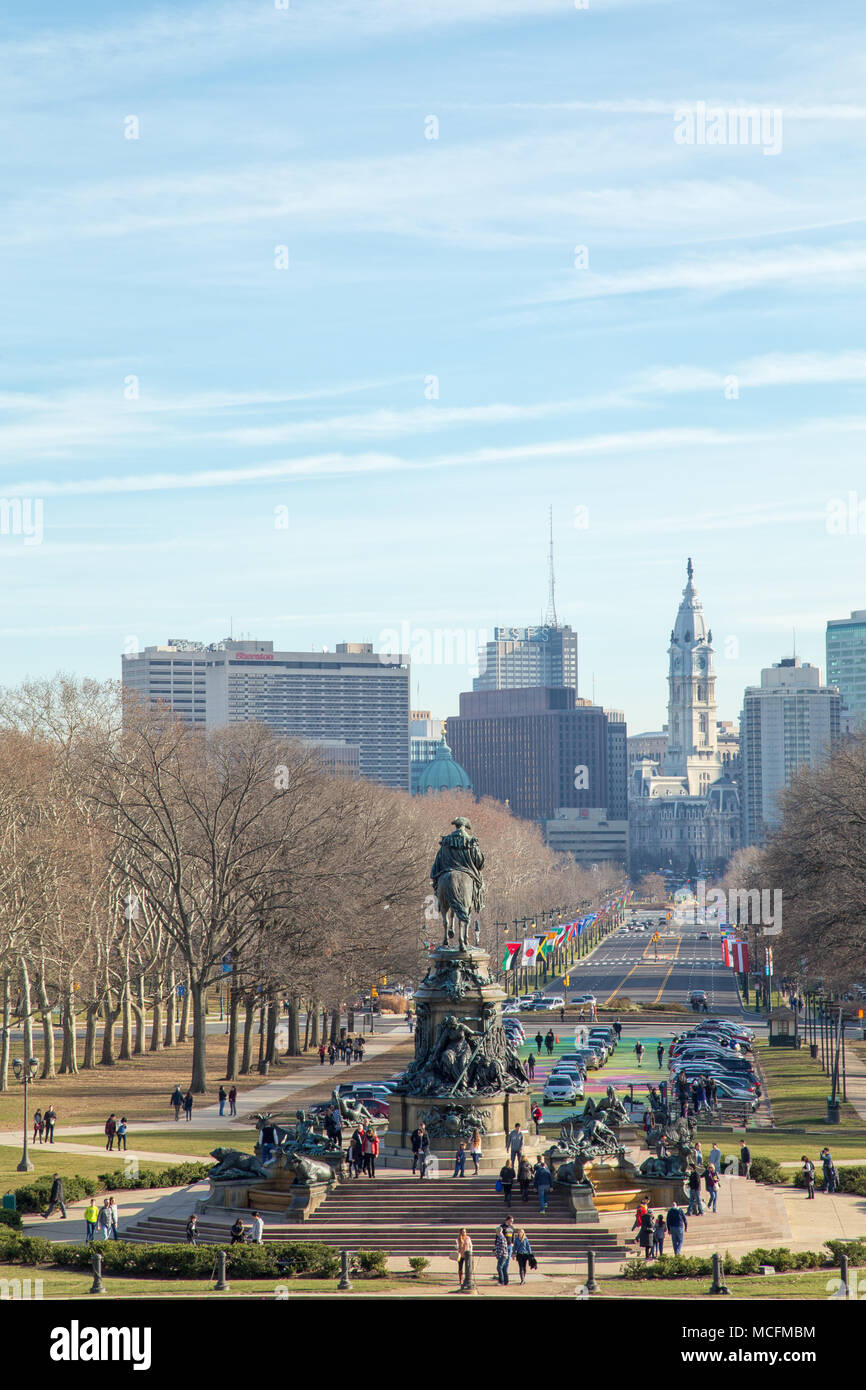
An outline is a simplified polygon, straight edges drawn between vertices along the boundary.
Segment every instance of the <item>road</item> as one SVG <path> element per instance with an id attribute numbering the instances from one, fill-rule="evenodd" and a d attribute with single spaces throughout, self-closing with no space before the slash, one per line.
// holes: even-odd
<path id="1" fill-rule="evenodd" d="M 688 1003 L 690 990 L 706 990 L 710 1012 L 741 1014 L 733 972 L 723 964 L 719 934 L 716 927 L 680 926 L 665 922 L 663 913 L 658 923 L 662 938 L 656 946 L 651 941 L 652 931 L 638 932 L 621 928 L 603 941 L 592 955 L 569 969 L 570 985 L 564 992 L 568 998 L 583 992 L 592 992 L 601 1007 L 617 994 L 643 1004 Z M 627 917 L 627 923 L 659 916 L 640 912 Z M 711 939 L 702 941 L 700 933 L 709 929 Z"/>

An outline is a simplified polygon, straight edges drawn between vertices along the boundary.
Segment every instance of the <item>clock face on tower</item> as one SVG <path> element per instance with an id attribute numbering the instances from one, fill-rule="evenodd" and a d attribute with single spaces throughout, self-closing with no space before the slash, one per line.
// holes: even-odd
<path id="1" fill-rule="evenodd" d="M 707 663 L 707 657 L 703 654 L 699 654 L 696 659 L 696 665 L 698 670 L 702 671 L 706 669 Z"/>

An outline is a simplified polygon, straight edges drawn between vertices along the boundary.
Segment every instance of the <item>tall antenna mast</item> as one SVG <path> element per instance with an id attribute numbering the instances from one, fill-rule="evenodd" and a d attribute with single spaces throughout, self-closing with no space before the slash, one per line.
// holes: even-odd
<path id="1" fill-rule="evenodd" d="M 555 605 L 555 584 L 553 538 L 553 510 L 551 505 L 549 511 L 549 585 L 548 606 L 544 625 L 551 628 L 558 628 L 558 624 Z"/>

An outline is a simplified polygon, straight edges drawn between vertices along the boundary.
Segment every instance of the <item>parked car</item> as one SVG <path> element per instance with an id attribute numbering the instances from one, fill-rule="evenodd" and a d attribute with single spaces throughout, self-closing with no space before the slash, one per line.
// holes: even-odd
<path id="1" fill-rule="evenodd" d="M 557 1104 L 568 1104 L 583 1097 L 583 1090 L 579 1088 L 571 1078 L 563 1075 L 551 1074 L 546 1081 L 543 1093 L 543 1103 L 548 1105 Z"/>
<path id="2" fill-rule="evenodd" d="M 504 1005 L 502 1011 L 503 1017 L 519 1015 L 520 1011 L 520 1004 L 513 1001 Z"/>
<path id="3" fill-rule="evenodd" d="M 537 1002 L 537 1006 L 542 1006 L 548 1010 L 557 1009 L 565 1007 L 565 1000 L 563 996 L 557 995 L 544 995 Z"/>
<path id="4" fill-rule="evenodd" d="M 575 994 L 571 998 L 571 1005 L 583 1006 L 596 1005 L 597 1001 L 596 997 L 591 993 Z"/>
<path id="5" fill-rule="evenodd" d="M 580 1097 L 584 1098 L 584 1086 L 585 1078 L 577 1068 L 569 1068 L 557 1066 L 550 1074 L 549 1079 L 556 1077 L 565 1077 L 571 1080 L 578 1089 Z"/>

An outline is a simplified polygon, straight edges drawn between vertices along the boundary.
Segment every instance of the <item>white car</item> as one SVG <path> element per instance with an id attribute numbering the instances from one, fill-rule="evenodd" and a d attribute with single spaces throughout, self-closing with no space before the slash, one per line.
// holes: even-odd
<path id="1" fill-rule="evenodd" d="M 582 1097 L 583 1089 L 579 1089 L 572 1078 L 559 1074 L 551 1074 L 546 1081 L 543 1094 L 543 1104 L 569 1104 Z"/>
<path id="2" fill-rule="evenodd" d="M 537 1002 L 544 1005 L 548 1009 L 565 1008 L 565 1001 L 564 997 L 558 995 L 556 996 L 544 996 Z"/>
<path id="3" fill-rule="evenodd" d="M 503 1016 L 514 1015 L 518 1015 L 520 1011 L 520 1007 L 519 1003 L 513 1001 L 503 1006 L 502 1012 Z"/>
<path id="4" fill-rule="evenodd" d="M 565 1077 L 571 1080 L 578 1089 L 580 1097 L 584 1098 L 584 1085 L 585 1077 L 581 1070 L 576 1066 L 567 1066 L 558 1065 L 550 1074 L 548 1080 L 554 1077 Z"/>
<path id="5" fill-rule="evenodd" d="M 596 997 L 590 993 L 578 994 L 571 997 L 571 1005 L 584 1006 L 596 1005 L 597 1001 Z"/>

